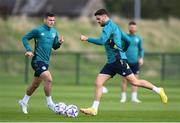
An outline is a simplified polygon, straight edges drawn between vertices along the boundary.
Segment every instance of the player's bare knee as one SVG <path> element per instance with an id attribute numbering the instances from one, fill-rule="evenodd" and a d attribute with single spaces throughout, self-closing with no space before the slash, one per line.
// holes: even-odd
<path id="1" fill-rule="evenodd" d="M 103 85 L 101 82 L 97 81 L 96 82 L 96 87 L 102 87 Z"/>
<path id="2" fill-rule="evenodd" d="M 52 83 L 52 79 L 47 79 L 46 83 L 51 84 Z"/>
<path id="3" fill-rule="evenodd" d="M 139 86 L 138 81 L 130 81 L 131 84 L 135 86 L 138 86 L 138 84 Z"/>
<path id="4" fill-rule="evenodd" d="M 134 86 L 140 86 L 139 82 L 137 81 L 135 81 L 134 84 Z"/>

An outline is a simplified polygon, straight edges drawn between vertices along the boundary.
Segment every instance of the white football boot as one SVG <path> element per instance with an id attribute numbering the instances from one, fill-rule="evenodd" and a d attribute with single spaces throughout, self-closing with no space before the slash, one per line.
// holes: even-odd
<path id="1" fill-rule="evenodd" d="M 24 114 L 28 114 L 27 110 L 27 106 L 29 105 L 25 104 L 22 100 L 18 100 L 20 101 L 18 102 L 21 107 L 22 111 Z"/>
<path id="2" fill-rule="evenodd" d="M 48 104 L 48 108 L 52 110 L 53 112 L 54 110 L 55 104 Z"/>

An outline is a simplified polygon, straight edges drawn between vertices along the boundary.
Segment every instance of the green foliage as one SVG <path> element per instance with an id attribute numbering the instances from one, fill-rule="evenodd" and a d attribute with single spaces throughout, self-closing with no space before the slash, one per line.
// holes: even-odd
<path id="1" fill-rule="evenodd" d="M 142 18 L 147 19 L 154 19 L 163 18 L 167 19 L 172 16 L 173 17 L 175 17 L 180 18 L 180 13 L 179 15 L 180 7 L 180 1 L 178 0 L 170 0 L 172 1 L 166 0 L 141 0 L 141 14 Z M 115 13 L 132 19 L 134 16 L 134 0 L 105 0 L 106 6 L 111 13 Z"/>
<path id="2" fill-rule="evenodd" d="M 142 17 L 145 18 L 165 18 L 167 19 L 172 16 L 175 17 L 176 17 L 180 18 L 180 13 L 179 15 L 180 7 L 180 1 L 178 0 L 170 0 L 172 1 L 166 0 L 142 0 Z"/>
<path id="3" fill-rule="evenodd" d="M 179 39 L 180 37 L 179 32 L 180 24 L 180 20 L 173 18 L 169 18 L 169 20 L 167 21 L 160 19 L 155 21 L 153 20 L 142 20 L 138 21 L 138 33 L 144 40 L 145 53 L 146 52 L 150 51 L 153 52 L 180 52 L 180 47 L 179 49 L 180 43 Z M 84 19 L 77 19 L 71 20 L 63 18 L 57 18 L 56 27 L 60 34 L 63 35 L 65 40 L 61 49 L 61 50 L 68 51 L 78 52 L 85 51 L 104 51 L 104 47 L 100 46 L 93 45 L 89 43 L 81 42 L 79 39 L 80 35 L 82 34 L 86 35 L 90 37 L 97 37 L 99 36 L 101 32 L 101 28 L 97 25 L 90 21 L 88 18 Z M 24 48 L 22 44 L 21 40 L 24 34 L 29 31 L 33 28 L 42 23 L 42 19 L 35 18 L 11 17 L 8 21 L 4 21 L 0 19 L 0 35 L 1 33 L 0 42 L 0 51 L 12 51 L 16 50 L 24 51 Z M 128 24 L 129 20 L 127 19 L 116 17 L 118 18 L 112 18 L 113 20 L 117 22 L 122 29 L 123 31 L 128 32 Z M 33 40 L 29 43 L 33 44 Z M 159 44 L 161 44 L 161 48 L 159 48 Z"/>
<path id="4" fill-rule="evenodd" d="M 126 17 L 133 18 L 133 10 L 134 10 L 133 6 L 134 8 L 133 4 L 133 0 L 104 0 L 105 2 L 106 8 L 111 12 L 109 13 L 113 13 Z"/>

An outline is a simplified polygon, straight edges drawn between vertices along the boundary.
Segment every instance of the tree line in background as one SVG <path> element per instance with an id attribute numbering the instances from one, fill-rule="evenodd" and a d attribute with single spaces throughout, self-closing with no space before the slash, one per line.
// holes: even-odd
<path id="1" fill-rule="evenodd" d="M 138 0 L 141 1 L 141 18 L 146 19 L 155 19 L 162 18 L 167 19 L 170 17 L 180 18 L 180 0 Z M 33 13 L 31 8 L 29 8 L 29 6 L 34 8 L 35 6 L 31 5 L 31 1 L 37 2 L 38 4 L 42 3 L 43 0 L 42 0 L 38 2 L 36 0 L 0 0 L 0 17 L 2 17 L 5 21 L 10 15 L 14 15 L 13 14 L 18 15 L 18 12 L 15 14 L 16 7 L 18 11 L 22 11 L 23 14 L 24 12 L 22 8 L 25 6 L 30 13 L 30 15 L 35 14 L 32 16 L 38 16 L 42 14 L 42 10 L 44 12 L 48 7 L 48 2 L 46 6 L 46 4 L 38 10 L 34 9 L 36 12 Z M 105 7 L 109 10 L 111 14 L 116 14 L 130 19 L 134 18 L 134 4 L 136 0 L 103 0 L 105 4 Z M 77 17 L 81 16 L 81 12 L 83 11 L 82 7 L 79 7 L 79 5 L 85 6 L 89 3 L 82 0 L 76 1 L 76 5 L 74 5 L 73 0 L 68 0 L 68 2 L 61 1 L 57 0 L 52 0 L 54 1 L 48 1 L 54 9 L 53 12 L 58 13 L 57 15 L 62 16 L 61 14 L 64 12 L 64 14 L 65 12 L 67 17 L 72 17 L 72 13 L 75 11 L 76 12 L 75 17 Z M 16 6 L 20 4 L 21 5 L 22 3 L 22 7 L 18 7 Z M 59 7 L 61 5 L 65 6 L 65 8 Z M 26 1 L 27 5 L 25 4 L 24 6 L 23 1 L 24 3 Z M 72 9 L 67 8 L 71 5 L 73 6 L 69 7 Z M 57 5 L 56 7 L 54 6 Z M 45 10 L 43 9 L 46 8 Z"/>
<path id="2" fill-rule="evenodd" d="M 161 18 L 168 19 L 169 17 L 173 17 L 180 18 L 180 0 L 141 0 L 141 18 L 146 19 L 156 19 Z M 134 16 L 134 1 L 136 0 L 104 0 L 106 7 L 111 13 L 114 13 L 124 17 L 131 18 L 135 17 Z"/>

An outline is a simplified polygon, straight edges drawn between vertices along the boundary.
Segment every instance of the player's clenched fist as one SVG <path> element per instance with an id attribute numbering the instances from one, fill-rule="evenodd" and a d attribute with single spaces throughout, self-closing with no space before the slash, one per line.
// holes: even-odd
<path id="1" fill-rule="evenodd" d="M 88 39 L 89 38 L 83 35 L 81 35 L 80 38 L 81 41 L 87 41 Z"/>
<path id="2" fill-rule="evenodd" d="M 28 50 L 25 54 L 25 56 L 31 57 L 30 58 L 34 56 L 33 52 L 29 51 Z"/>
<path id="3" fill-rule="evenodd" d="M 64 40 L 63 36 L 59 35 L 59 42 L 61 45 L 64 41 Z"/>

